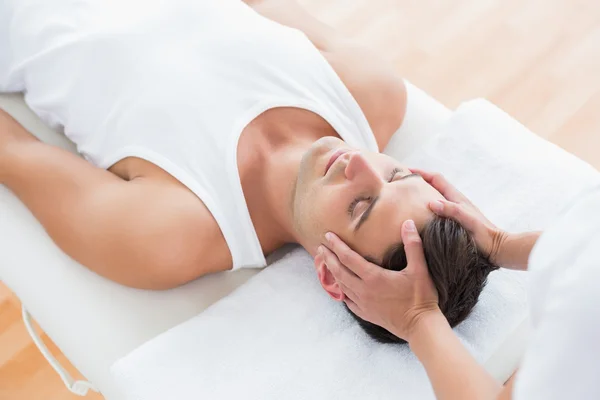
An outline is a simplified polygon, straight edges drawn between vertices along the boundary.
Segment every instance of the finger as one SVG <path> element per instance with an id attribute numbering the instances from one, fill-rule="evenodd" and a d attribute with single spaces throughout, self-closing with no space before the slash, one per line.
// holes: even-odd
<path id="1" fill-rule="evenodd" d="M 342 291 L 348 299 L 353 300 L 351 301 L 355 302 L 359 300 L 359 298 L 354 291 L 344 284 L 338 281 L 338 285 L 339 284 Z"/>
<path id="2" fill-rule="evenodd" d="M 448 200 L 455 202 L 468 202 L 468 199 L 462 193 L 446 180 L 446 179 L 442 174 L 425 171 L 418 169 L 413 169 L 409 169 L 414 173 L 420 174 L 422 178 L 439 192 Z"/>
<path id="3" fill-rule="evenodd" d="M 464 207 L 463 205 L 447 201 L 439 200 L 438 201 L 430 202 L 429 205 L 432 211 L 438 215 L 444 217 L 453 219 L 469 231 L 473 231 L 476 227 L 477 223 L 477 218 Z"/>
<path id="4" fill-rule="evenodd" d="M 421 176 L 426 182 L 431 184 L 432 180 L 434 179 L 435 173 L 417 168 L 409 168 L 409 170 L 413 173 L 415 173 Z"/>
<path id="5" fill-rule="evenodd" d="M 355 293 L 358 288 L 362 283 L 359 277 L 356 276 L 352 271 L 342 264 L 336 255 L 325 246 L 321 246 L 323 251 L 322 256 L 325 263 L 328 269 L 333 275 L 337 282 L 341 282 Z"/>
<path id="6" fill-rule="evenodd" d="M 357 316 L 362 319 L 364 319 L 362 310 L 361 310 L 356 303 L 348 299 L 347 299 L 343 301 L 345 302 L 345 303 L 352 312 Z"/>
<path id="7" fill-rule="evenodd" d="M 362 256 L 355 252 L 349 247 L 336 235 L 331 232 L 326 233 L 326 238 L 328 241 L 328 248 L 335 253 L 340 262 L 356 275 L 358 278 L 363 279 L 376 273 L 380 267 L 370 263 L 363 258 Z"/>
<path id="8" fill-rule="evenodd" d="M 413 221 L 411 220 L 406 220 L 402 226 L 402 238 L 407 259 L 407 266 L 405 270 L 406 271 L 413 269 L 423 269 L 427 270 L 427 267 L 422 245 L 422 241 Z"/>
<path id="9" fill-rule="evenodd" d="M 409 167 L 410 172 L 412 173 L 416 173 L 422 176 L 424 180 L 428 181 L 431 180 L 432 177 L 434 173 L 429 171 L 418 168 L 415 168 Z"/>

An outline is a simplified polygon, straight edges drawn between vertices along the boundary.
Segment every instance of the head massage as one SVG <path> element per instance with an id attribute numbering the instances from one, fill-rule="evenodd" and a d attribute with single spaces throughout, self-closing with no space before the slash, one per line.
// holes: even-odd
<path id="1" fill-rule="evenodd" d="M 348 42 L 290 0 L 149 2 L 133 19 L 114 19 L 124 5 L 119 2 L 10 0 L 0 5 L 0 53 L 0 221 L 0 232 L 15 244 L 0 248 L 0 279 L 20 297 L 29 334 L 72 392 L 100 391 L 106 399 L 223 398 L 405 398 L 494 398 L 518 366 L 529 333 L 527 274 L 529 256 L 551 218 L 600 182 L 600 174 L 580 160 L 536 136 L 491 103 L 479 99 L 450 110 L 399 76 L 395 68 L 368 48 Z M 32 315 L 89 381 L 75 381 L 49 353 L 30 323 Z M 521 393 L 536 393 L 526 380 L 539 362 L 526 363 Z M 558 239 L 549 234 L 543 249 L 551 249 Z M 475 379 L 478 384 L 455 387 L 463 379 Z M 61 311 L 72 306 L 80 322 Z M 551 259 L 537 254 L 540 264 Z M 382 371 L 396 371 L 400 379 Z M 552 192 L 555 202 L 544 202 Z"/>
<path id="2" fill-rule="evenodd" d="M 326 243 L 325 234 L 330 231 L 334 233 L 364 258 L 388 270 L 401 271 L 408 265 L 400 233 L 402 224 L 407 220 L 414 221 L 423 238 L 424 251 L 432 278 L 441 297 L 439 303 L 451 326 L 455 326 L 466 318 L 475 305 L 489 273 L 497 268 L 478 249 L 470 234 L 456 221 L 435 215 L 429 208 L 429 204 L 445 198 L 432 185 L 393 158 L 384 154 L 351 149 L 343 142 L 332 137 L 325 137 L 315 142 L 302 157 L 296 183 L 292 192 L 292 217 L 296 240 L 312 254 L 316 254 L 316 248 Z M 339 301 L 344 298 L 343 292 L 328 268 L 322 255 L 315 256 L 315 267 L 322 286 L 332 298 Z M 351 313 L 370 336 L 382 343 L 404 341 L 386 330 Z"/>

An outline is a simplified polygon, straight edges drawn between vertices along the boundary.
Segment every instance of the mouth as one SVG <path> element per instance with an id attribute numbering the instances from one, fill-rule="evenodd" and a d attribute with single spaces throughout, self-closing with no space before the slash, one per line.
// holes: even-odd
<path id="1" fill-rule="evenodd" d="M 327 174 L 327 173 L 336 160 L 343 154 L 347 152 L 347 150 L 336 150 L 330 158 L 326 166 L 325 170 L 324 175 Z"/>

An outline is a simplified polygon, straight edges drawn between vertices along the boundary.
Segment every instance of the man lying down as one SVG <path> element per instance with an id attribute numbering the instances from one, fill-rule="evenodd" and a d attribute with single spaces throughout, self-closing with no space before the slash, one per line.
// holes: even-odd
<path id="1" fill-rule="evenodd" d="M 456 222 L 433 215 L 428 204 L 444 197 L 419 174 L 380 152 L 402 123 L 406 107 L 405 84 L 390 65 L 367 48 L 355 44 L 311 16 L 293 1 L 186 0 L 139 2 L 135 0 L 7 0 L 0 4 L 0 92 L 25 92 L 28 105 L 51 126 L 62 127 L 86 160 L 36 139 L 6 113 L 0 110 L 0 180 L 28 207 L 62 251 L 100 275 L 127 286 L 165 290 L 213 272 L 266 265 L 265 256 L 287 243 L 299 243 L 314 257 L 329 231 L 335 233 L 356 252 L 387 269 L 402 270 L 407 264 L 400 233 L 404 220 L 413 219 L 421 236 L 431 275 L 438 291 L 441 310 L 453 326 L 465 319 L 475 304 L 490 271 L 497 269 L 477 248 L 468 232 Z M 336 300 L 343 300 L 343 291 L 318 255 L 314 265 L 323 288 Z M 386 342 L 400 341 L 386 330 L 355 317 L 373 338 Z"/>

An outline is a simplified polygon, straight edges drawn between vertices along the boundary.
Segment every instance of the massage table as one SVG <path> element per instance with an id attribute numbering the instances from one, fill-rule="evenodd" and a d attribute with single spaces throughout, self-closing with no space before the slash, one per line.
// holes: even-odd
<path id="1" fill-rule="evenodd" d="M 88 390 L 100 391 L 108 399 L 159 399 L 160 398 L 365 398 L 364 393 L 373 394 L 370 398 L 401 398 L 394 386 L 386 387 L 376 382 L 394 380 L 389 371 L 365 373 L 365 381 L 354 387 L 361 378 L 354 378 L 356 371 L 349 371 L 345 380 L 336 380 L 330 389 L 320 382 L 344 373 L 343 364 L 368 360 L 377 366 L 376 356 L 393 365 L 399 375 L 404 361 L 411 366 L 406 368 L 406 376 L 414 377 L 397 387 L 409 387 L 406 398 L 430 398 L 433 395 L 423 371 L 405 346 L 376 345 L 363 336 L 338 305 L 320 295 L 310 266 L 311 260 L 303 250 L 289 245 L 268 257 L 269 267 L 211 274 L 169 291 L 133 290 L 102 278 L 71 259 L 55 246 L 44 230 L 22 203 L 4 186 L 0 185 L 0 280 L 18 296 L 23 305 L 23 317 L 29 327 L 33 318 L 87 380 L 75 382 L 49 353 L 31 328 L 30 333 L 69 390 L 84 396 Z M 506 122 L 494 125 L 514 132 L 496 150 L 486 140 L 487 131 L 480 131 L 481 142 L 471 146 L 463 143 L 459 159 L 441 156 L 441 149 L 454 150 L 456 141 L 446 132 L 449 129 L 467 132 L 462 140 L 472 140 L 472 131 L 480 128 L 468 125 L 495 107 L 482 100 L 466 104 L 464 112 L 451 110 L 408 82 L 408 105 L 404 124 L 392 139 L 385 152 L 413 166 L 433 169 L 437 167 L 501 227 L 543 229 L 571 197 L 598 179 L 598 172 L 580 160 L 530 133 L 521 125 L 499 110 L 492 110 L 490 118 Z M 505 381 L 514 371 L 527 343 L 528 321 L 526 316 L 526 273 L 504 273 L 501 270 L 490 275 L 490 283 L 471 317 L 457 328 L 462 340 L 497 380 Z M 0 105 L 41 140 L 77 153 L 75 146 L 62 133 L 48 128 L 28 109 L 21 94 L 0 94 Z M 308 366 L 324 364 L 309 356 L 311 339 L 323 343 L 342 335 L 323 350 L 329 360 L 341 355 L 335 368 L 321 370 L 320 376 L 312 376 Z M 294 284 L 296 269 L 301 276 L 296 279 L 308 294 L 304 308 L 287 313 L 275 307 L 295 304 L 278 285 Z M 517 184 L 505 193 L 497 189 L 519 178 L 514 174 L 533 166 L 530 181 L 523 181 L 531 189 L 544 194 L 536 197 Z M 538 171 L 517 148 L 524 146 L 530 157 L 545 166 Z M 549 170 L 548 165 L 560 163 L 565 173 Z M 281 339 L 289 328 L 288 337 L 302 331 L 292 342 Z M 536 204 L 551 192 L 555 195 L 541 207 Z M 376 396 L 367 386 L 372 382 L 381 388 Z M 318 390 L 299 383 L 313 380 Z M 513 217 L 508 210 L 513 206 L 522 211 Z M 568 179 L 568 171 L 577 172 L 578 179 Z M 345 343 L 344 349 L 336 349 L 333 343 Z M 516 171 L 501 165 L 514 163 Z M 332 325 L 325 335 L 321 327 Z M 515 146 L 515 155 L 505 149 Z M 537 188 L 529 182 L 541 182 Z M 302 310 L 314 310 L 303 316 Z M 473 176 L 472 182 L 462 176 Z"/>

